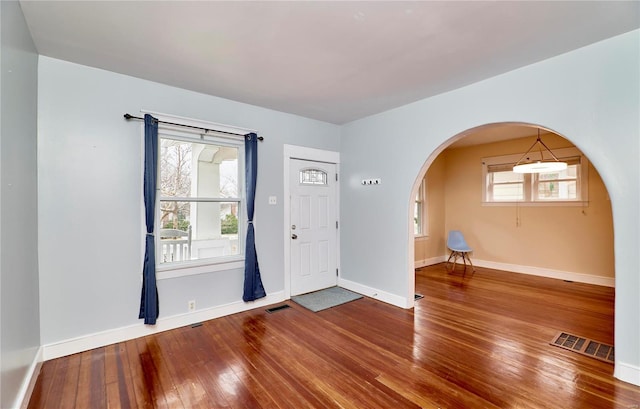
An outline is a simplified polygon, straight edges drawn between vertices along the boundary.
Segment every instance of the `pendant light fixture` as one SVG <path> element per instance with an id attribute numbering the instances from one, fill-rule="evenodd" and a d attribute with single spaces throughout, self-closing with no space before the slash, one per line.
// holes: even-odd
<path id="1" fill-rule="evenodd" d="M 567 163 L 560 161 L 542 141 L 540 137 L 540 128 L 537 129 L 538 135 L 536 140 L 526 153 L 520 158 L 513 168 L 513 172 L 518 173 L 543 173 L 555 171 L 561 171 L 567 169 Z M 539 148 L 540 159 L 536 161 L 531 161 L 528 156 L 537 144 Z M 545 160 L 542 148 L 543 146 L 553 159 L 554 160 Z"/>

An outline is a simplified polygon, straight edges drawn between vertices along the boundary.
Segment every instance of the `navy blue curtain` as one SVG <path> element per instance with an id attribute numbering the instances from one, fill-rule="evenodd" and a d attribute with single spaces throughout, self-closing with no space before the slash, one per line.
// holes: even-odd
<path id="1" fill-rule="evenodd" d="M 255 245 L 255 235 L 253 223 L 255 195 L 257 174 L 257 145 L 258 139 L 256 133 L 250 133 L 245 136 L 245 149 L 246 175 L 245 179 L 246 187 L 247 215 L 248 221 L 245 252 L 244 288 L 243 299 L 245 302 L 255 300 L 266 296 L 261 278 Z"/>
<path id="2" fill-rule="evenodd" d="M 155 241 L 154 232 L 157 174 L 158 152 L 158 121 L 150 115 L 145 114 L 145 156 L 144 179 L 144 195 L 146 222 L 145 255 L 143 267 L 143 279 L 139 318 L 144 320 L 145 324 L 155 325 L 159 312 L 159 303 L 156 282 L 155 251 Z"/>

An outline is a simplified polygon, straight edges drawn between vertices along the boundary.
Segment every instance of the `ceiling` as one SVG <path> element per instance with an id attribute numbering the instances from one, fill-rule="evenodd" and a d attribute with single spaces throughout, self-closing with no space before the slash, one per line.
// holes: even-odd
<path id="1" fill-rule="evenodd" d="M 473 83 L 640 27 L 640 2 L 592 1 L 436 1 L 414 2 L 392 1 L 302 1 L 298 2 L 190 1 L 22 1 L 21 6 L 39 54 L 221 97 L 333 123 L 341 124 Z"/>
<path id="2" fill-rule="evenodd" d="M 459 148 L 477 145 L 497 142 L 527 137 L 531 137 L 533 142 L 537 136 L 538 128 L 533 126 L 517 123 L 500 123 L 483 126 L 469 130 L 458 136 L 460 138 L 448 145 L 448 148 Z M 541 133 L 554 133 L 546 129 L 541 129 Z"/>

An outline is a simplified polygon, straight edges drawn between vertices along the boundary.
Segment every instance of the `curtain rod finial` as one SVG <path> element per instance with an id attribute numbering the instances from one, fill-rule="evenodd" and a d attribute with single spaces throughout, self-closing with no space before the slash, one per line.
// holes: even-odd
<path id="1" fill-rule="evenodd" d="M 133 116 L 127 113 L 125 113 L 124 116 L 124 118 L 128 120 L 133 118 Z"/>

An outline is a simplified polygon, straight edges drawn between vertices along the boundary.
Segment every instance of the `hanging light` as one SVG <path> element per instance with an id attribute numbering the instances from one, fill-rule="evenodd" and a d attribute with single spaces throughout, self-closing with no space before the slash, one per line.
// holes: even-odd
<path id="1" fill-rule="evenodd" d="M 518 161 L 513 168 L 513 172 L 518 173 L 542 173 L 556 171 L 561 171 L 567 169 L 567 163 L 560 161 L 542 141 L 540 137 L 540 129 L 538 128 L 538 134 L 537 139 L 529 149 Z M 528 156 L 537 144 L 539 147 L 540 159 L 536 161 L 530 161 Z M 545 160 L 544 157 L 542 148 L 543 146 L 553 159 L 554 160 Z"/>

